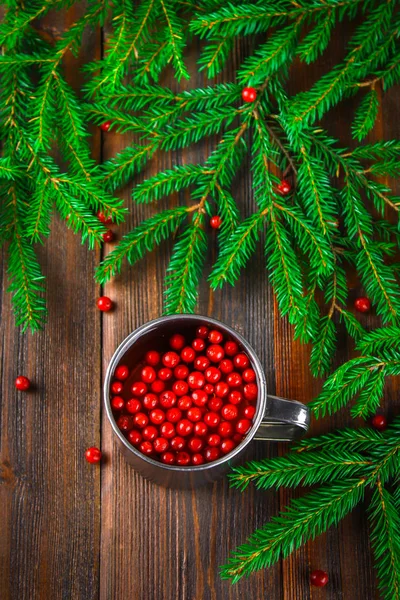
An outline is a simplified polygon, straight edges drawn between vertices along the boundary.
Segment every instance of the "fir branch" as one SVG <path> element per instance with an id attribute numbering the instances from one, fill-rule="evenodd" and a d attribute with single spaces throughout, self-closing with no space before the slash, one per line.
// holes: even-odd
<path id="1" fill-rule="evenodd" d="M 378 114 L 379 104 L 378 96 L 376 91 L 373 87 L 364 98 L 357 110 L 354 119 L 352 127 L 352 133 L 353 137 L 360 141 L 363 139 L 374 126 Z"/>
<path id="2" fill-rule="evenodd" d="M 177 78 L 179 81 L 182 77 L 186 79 L 190 78 L 189 74 L 183 60 L 183 50 L 185 45 L 182 33 L 183 24 L 174 10 L 173 2 L 168 0 L 160 0 L 161 5 L 167 25 L 167 37 L 168 43 L 171 48 L 172 60 L 176 73 Z"/>
<path id="3" fill-rule="evenodd" d="M 394 498 L 391 493 L 382 486 L 381 482 L 378 481 L 372 497 L 369 509 L 369 516 L 371 524 L 371 539 L 375 557 L 375 564 L 379 580 L 379 588 L 382 593 L 385 600 L 398 600 L 400 597 L 400 541 L 399 537 L 400 525 L 400 516 Z"/>
<path id="4" fill-rule="evenodd" d="M 148 219 L 135 228 L 122 238 L 118 245 L 107 255 L 96 271 L 96 280 L 102 285 L 108 281 L 111 277 L 120 272 L 123 260 L 126 258 L 131 265 L 141 259 L 145 253 L 152 250 L 154 246 L 158 245 L 176 231 L 187 215 L 189 210 L 185 207 L 177 207 L 172 209 L 159 213 Z"/>
<path id="5" fill-rule="evenodd" d="M 346 428 L 312 438 L 307 438 L 297 441 L 292 448 L 292 450 L 299 453 L 306 452 L 310 452 L 314 450 L 322 451 L 328 453 L 332 450 L 344 451 L 347 450 L 353 450 L 356 452 L 362 452 L 370 450 L 373 447 L 381 448 L 385 447 L 385 440 L 382 433 L 372 428 L 366 427 L 356 429 Z"/>

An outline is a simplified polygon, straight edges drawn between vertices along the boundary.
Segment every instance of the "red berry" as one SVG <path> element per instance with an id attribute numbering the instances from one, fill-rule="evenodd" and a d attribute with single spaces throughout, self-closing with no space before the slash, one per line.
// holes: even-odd
<path id="1" fill-rule="evenodd" d="M 180 351 L 185 345 L 185 339 L 183 335 L 179 334 L 175 334 L 170 338 L 169 343 L 170 347 L 175 350 Z"/>
<path id="2" fill-rule="evenodd" d="M 157 407 L 158 407 L 159 403 L 159 399 L 157 395 L 153 393 L 147 393 L 142 399 L 142 403 L 144 407 L 145 408 L 149 411 L 151 411 Z"/>
<path id="3" fill-rule="evenodd" d="M 107 243 L 111 243 L 114 239 L 114 235 L 113 231 L 109 229 L 104 233 L 102 235 L 103 241 Z"/>
<path id="4" fill-rule="evenodd" d="M 146 440 L 152 441 L 156 439 L 158 435 L 158 430 L 155 426 L 149 425 L 143 429 L 143 438 Z"/>
<path id="5" fill-rule="evenodd" d="M 208 395 L 212 395 L 214 392 L 214 386 L 212 384 L 208 383 L 206 384 L 205 385 L 203 389 Z"/>
<path id="6" fill-rule="evenodd" d="M 227 454 L 233 450 L 236 446 L 235 442 L 231 439 L 227 439 L 223 440 L 220 446 L 220 448 L 223 454 Z"/>
<path id="7" fill-rule="evenodd" d="M 156 351 L 152 350 L 154 351 L 148 351 L 145 356 L 145 360 L 147 364 L 153 366 L 153 367 L 159 364 L 160 360 L 160 353 Z"/>
<path id="8" fill-rule="evenodd" d="M 207 337 L 209 329 L 205 326 L 201 326 L 197 328 L 196 332 L 196 336 L 199 338 L 205 339 Z"/>
<path id="9" fill-rule="evenodd" d="M 239 350 L 239 347 L 237 343 L 233 341 L 229 341 L 225 343 L 224 347 L 225 353 L 229 356 L 233 356 L 237 354 Z"/>
<path id="10" fill-rule="evenodd" d="M 150 412 L 150 413 L 149 417 L 151 422 L 157 425 L 161 425 L 165 420 L 166 417 L 164 412 L 160 409 L 155 409 Z"/>
<path id="11" fill-rule="evenodd" d="M 181 353 L 181 358 L 184 362 L 189 363 L 193 362 L 196 356 L 196 354 L 192 347 L 186 346 L 188 347 L 183 348 L 182 352 Z"/>
<path id="12" fill-rule="evenodd" d="M 216 367 L 214 366 L 210 366 L 212 367 L 207 368 L 205 372 L 205 377 L 207 381 L 213 384 L 217 383 L 221 378 L 222 375 L 220 370 Z"/>
<path id="13" fill-rule="evenodd" d="M 188 377 L 188 384 L 191 389 L 198 389 L 203 387 L 205 383 L 205 378 L 203 373 L 201 372 L 193 371 Z"/>
<path id="14" fill-rule="evenodd" d="M 117 421 L 117 424 L 120 430 L 126 432 L 132 429 L 132 417 L 124 415 L 122 417 L 121 415 Z"/>
<path id="15" fill-rule="evenodd" d="M 188 442 L 188 448 L 193 452 L 199 452 L 204 446 L 204 440 L 196 437 L 192 437 Z"/>
<path id="16" fill-rule="evenodd" d="M 219 367 L 220 371 L 224 373 L 224 374 L 228 374 L 232 372 L 234 369 L 233 362 L 229 359 L 224 359 L 220 362 Z"/>
<path id="17" fill-rule="evenodd" d="M 204 459 L 202 455 L 203 454 L 197 453 L 195 454 L 193 454 L 191 460 L 192 460 L 192 464 L 196 466 L 204 463 Z"/>
<path id="18" fill-rule="evenodd" d="M 233 390 L 229 395 L 229 399 L 230 403 L 236 405 L 241 403 L 243 397 L 241 392 L 237 390 Z"/>
<path id="19" fill-rule="evenodd" d="M 233 426 L 231 422 L 227 421 L 223 421 L 219 424 L 218 429 L 218 434 L 223 438 L 230 438 L 233 433 Z"/>
<path id="20" fill-rule="evenodd" d="M 366 297 L 360 297 L 355 300 L 354 305 L 355 309 L 359 312 L 365 313 L 369 311 L 371 308 L 371 301 Z"/>
<path id="21" fill-rule="evenodd" d="M 183 450 L 186 444 L 186 442 L 184 438 L 179 436 L 175 436 L 170 442 L 171 448 L 177 451 Z"/>
<path id="22" fill-rule="evenodd" d="M 142 381 L 146 383 L 152 383 L 156 378 L 156 372 L 152 366 L 147 366 L 142 369 L 141 374 Z"/>
<path id="23" fill-rule="evenodd" d="M 98 463 L 101 459 L 102 455 L 102 453 L 99 448 L 95 447 L 89 447 L 85 452 L 85 457 L 87 461 L 88 462 L 92 464 Z"/>
<path id="24" fill-rule="evenodd" d="M 178 403 L 177 405 L 180 410 L 189 410 L 193 403 L 192 398 L 191 398 L 188 396 L 183 396 L 178 399 Z"/>
<path id="25" fill-rule="evenodd" d="M 129 375 L 129 370 L 127 366 L 125 365 L 121 365 L 116 368 L 114 375 L 117 379 L 122 381 L 127 379 Z"/>
<path id="26" fill-rule="evenodd" d="M 111 405 L 114 410 L 118 411 L 123 409 L 125 404 L 123 398 L 119 396 L 114 396 L 111 401 Z"/>
<path id="27" fill-rule="evenodd" d="M 103 212 L 99 210 L 97 213 L 97 218 L 98 216 L 99 221 L 105 225 L 109 225 L 112 224 L 112 217 L 110 216 L 105 216 Z"/>
<path id="28" fill-rule="evenodd" d="M 140 401 L 134 398 L 131 398 L 126 404 L 126 410 L 131 414 L 135 414 L 141 410 L 142 406 Z"/>
<path id="29" fill-rule="evenodd" d="M 165 390 L 165 385 L 163 381 L 159 380 L 156 380 L 150 385 L 152 392 L 156 393 L 160 393 Z"/>
<path id="30" fill-rule="evenodd" d="M 182 413 L 180 409 L 178 408 L 171 408 L 167 410 L 166 417 L 168 422 L 174 423 L 178 422 L 182 417 Z"/>
<path id="31" fill-rule="evenodd" d="M 191 396 L 195 405 L 199 407 L 202 407 L 206 405 L 208 401 L 208 396 L 206 392 L 200 389 L 192 392 Z"/>
<path id="32" fill-rule="evenodd" d="M 135 425 L 141 429 L 145 428 L 148 424 L 149 420 L 148 416 L 144 413 L 142 412 L 138 412 L 134 417 L 134 421 Z"/>
<path id="33" fill-rule="evenodd" d="M 151 441 L 145 440 L 147 441 L 143 441 L 140 445 L 139 448 L 142 453 L 146 455 L 150 455 L 152 454 L 154 449 L 152 444 Z"/>
<path id="34" fill-rule="evenodd" d="M 147 393 L 148 389 L 147 385 L 143 382 L 138 381 L 140 382 L 135 382 L 131 387 L 131 392 L 133 396 L 139 396 L 139 397 L 144 395 Z"/>
<path id="35" fill-rule="evenodd" d="M 244 408 L 243 414 L 246 418 L 251 420 L 253 419 L 256 412 L 256 408 L 254 406 L 250 405 L 249 405 Z"/>
<path id="36" fill-rule="evenodd" d="M 241 386 L 242 384 L 242 378 L 240 374 L 236 372 L 233 372 L 228 375 L 226 379 L 227 384 L 232 388 L 237 388 Z"/>
<path id="37" fill-rule="evenodd" d="M 160 432 L 163 438 L 170 439 L 175 436 L 175 428 L 173 424 L 169 422 L 166 422 L 161 425 Z"/>
<path id="38" fill-rule="evenodd" d="M 215 387 L 215 393 L 218 397 L 222 398 L 226 397 L 229 393 L 230 389 L 228 383 L 221 381 L 223 382 L 218 382 Z"/>
<path id="39" fill-rule="evenodd" d="M 204 456 L 207 462 L 210 462 L 218 459 L 220 455 L 220 451 L 219 448 L 213 447 L 207 447 L 204 453 Z"/>
<path id="40" fill-rule="evenodd" d="M 255 380 L 256 382 L 256 374 L 254 370 L 250 368 L 243 370 L 242 376 L 243 380 L 247 383 L 253 383 Z"/>
<path id="41" fill-rule="evenodd" d="M 132 429 L 128 434 L 128 438 L 131 443 L 131 444 L 136 446 L 139 445 L 142 441 L 142 434 L 138 431 L 134 429 Z"/>
<path id="42" fill-rule="evenodd" d="M 229 421 L 232 420 L 236 419 L 238 415 L 238 410 L 236 406 L 231 404 L 226 404 L 221 410 L 221 414 L 224 419 Z"/>
<path id="43" fill-rule="evenodd" d="M 250 420 L 246 419 L 241 419 L 237 422 L 236 427 L 236 431 L 241 434 L 243 435 L 247 433 L 250 429 L 252 424 Z"/>
<path id="44" fill-rule="evenodd" d="M 255 88 L 253 87 L 246 87 L 242 89 L 242 93 L 241 93 L 243 101 L 249 103 L 250 103 L 255 101 L 257 97 L 257 92 Z"/>
<path id="45" fill-rule="evenodd" d="M 208 339 L 211 344 L 219 344 L 221 343 L 223 339 L 223 335 L 220 331 L 216 330 L 211 330 L 208 335 Z"/>
<path id="46" fill-rule="evenodd" d="M 223 402 L 221 398 L 215 396 L 209 400 L 207 406 L 210 411 L 215 412 L 219 411 L 221 408 L 223 404 Z"/>
<path id="47" fill-rule="evenodd" d="M 175 464 L 175 457 L 173 453 L 171 452 L 165 452 L 161 457 L 161 461 L 166 464 Z"/>
<path id="48" fill-rule="evenodd" d="M 237 433 L 233 435 L 233 438 L 232 438 L 235 443 L 238 444 L 243 441 L 244 437 L 244 436 L 238 433 Z"/>
<path id="49" fill-rule="evenodd" d="M 98 298 L 97 302 L 97 306 L 99 310 L 103 312 L 107 312 L 111 310 L 113 308 L 113 304 L 112 300 L 108 297 L 104 296 Z"/>
<path id="50" fill-rule="evenodd" d="M 258 389 L 257 385 L 253 383 L 249 383 L 244 386 L 244 395 L 246 399 L 251 401 L 256 399 L 258 394 Z"/>
<path id="51" fill-rule="evenodd" d="M 200 421 L 202 417 L 202 412 L 200 408 L 196 407 L 191 407 L 187 412 L 187 417 L 190 421 L 195 422 Z"/>
<path id="52" fill-rule="evenodd" d="M 219 229 L 222 223 L 222 220 L 220 216 L 216 215 L 210 219 L 210 226 L 214 229 Z"/>
<path id="53" fill-rule="evenodd" d="M 220 415 L 214 412 L 207 412 L 204 416 L 204 421 L 206 425 L 212 428 L 214 428 L 218 426 L 221 420 L 221 419 Z"/>
<path id="54" fill-rule="evenodd" d="M 207 357 L 203 356 L 197 356 L 194 362 L 194 367 L 199 371 L 205 371 L 208 367 L 210 365 L 210 361 Z"/>
<path id="55" fill-rule="evenodd" d="M 169 368 L 173 368 L 177 366 L 179 362 L 179 357 L 177 353 L 170 351 L 163 355 L 162 360 L 164 366 Z"/>
<path id="56" fill-rule="evenodd" d="M 286 180 L 281 180 L 281 181 L 277 187 L 277 191 L 282 195 L 286 195 L 290 193 L 291 189 L 291 184 Z"/>
<path id="57" fill-rule="evenodd" d="M 20 391 L 27 391 L 30 387 L 30 381 L 27 377 L 23 376 L 18 376 L 15 380 L 15 387 Z"/>
<path id="58" fill-rule="evenodd" d="M 248 367 L 250 363 L 248 358 L 246 354 L 242 353 L 239 353 L 234 357 L 233 362 L 235 367 L 239 369 L 244 369 Z"/>
<path id="59" fill-rule="evenodd" d="M 108 132 L 112 123 L 111 120 L 105 122 L 100 125 L 100 129 L 105 132 Z"/>
<path id="60" fill-rule="evenodd" d="M 192 348 L 197 352 L 199 352 L 203 351 L 206 345 L 204 339 L 200 338 L 195 338 L 192 343 Z"/>
<path id="61" fill-rule="evenodd" d="M 181 466 L 185 466 L 189 464 L 191 459 L 189 454 L 186 452 L 178 452 L 177 455 L 176 459 L 176 463 Z"/>
<path id="62" fill-rule="evenodd" d="M 200 421 L 200 422 L 195 423 L 194 428 L 194 432 L 196 436 L 200 436 L 201 437 L 205 436 L 208 432 L 208 428 L 206 424 L 204 422 Z"/>
<path id="63" fill-rule="evenodd" d="M 387 420 L 385 416 L 383 415 L 377 414 L 371 419 L 371 423 L 373 427 L 379 431 L 384 431 L 387 427 Z"/>
<path id="64" fill-rule="evenodd" d="M 183 419 L 177 423 L 176 428 L 177 433 L 182 436 L 185 437 L 191 434 L 193 430 L 193 423 L 187 419 Z"/>
<path id="65" fill-rule="evenodd" d="M 221 442 L 221 437 L 217 434 L 212 434 L 208 437 L 207 442 L 209 446 L 219 446 Z"/>
<path id="66" fill-rule="evenodd" d="M 183 396 L 187 394 L 189 389 L 189 386 L 187 382 L 182 380 L 177 380 L 179 381 L 175 381 L 172 387 L 173 392 L 178 396 Z"/>
<path id="67" fill-rule="evenodd" d="M 318 587 L 323 587 L 327 584 L 329 580 L 329 576 L 328 575 L 325 571 L 321 570 L 315 570 L 311 572 L 310 577 L 310 581 L 311 585 Z"/>
<path id="68" fill-rule="evenodd" d="M 165 368 L 161 368 L 158 372 L 158 376 L 160 380 L 164 381 L 168 381 L 172 377 L 173 373 L 171 369 L 166 367 Z"/>
<path id="69" fill-rule="evenodd" d="M 224 357 L 224 352 L 223 347 L 217 344 L 213 344 L 208 347 L 206 352 L 207 356 L 210 360 L 212 362 L 216 363 L 221 361 Z"/>
<path id="70" fill-rule="evenodd" d="M 111 385 L 111 393 L 114 394 L 118 395 L 122 392 L 123 388 L 123 384 L 119 381 L 113 381 L 113 382 Z"/>
<path id="71" fill-rule="evenodd" d="M 176 404 L 177 400 L 176 394 L 173 391 L 167 390 L 163 392 L 162 392 L 159 397 L 161 406 L 165 408 L 170 408 L 174 406 Z"/>
<path id="72" fill-rule="evenodd" d="M 187 378 L 189 374 L 189 368 L 185 365 L 178 365 L 174 370 L 174 375 L 176 379 L 183 380 Z"/>
<path id="73" fill-rule="evenodd" d="M 164 438 L 159 437 L 154 440 L 153 445 L 155 452 L 160 453 L 162 453 L 166 451 L 169 446 L 169 442 Z"/>

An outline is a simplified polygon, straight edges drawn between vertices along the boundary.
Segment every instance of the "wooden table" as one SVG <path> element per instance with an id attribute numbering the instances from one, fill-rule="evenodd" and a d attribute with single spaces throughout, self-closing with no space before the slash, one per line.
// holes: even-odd
<path id="1" fill-rule="evenodd" d="M 1 278 L 0 327 L 1 352 L 0 473 L 0 599 L 93 600 L 293 600 L 322 599 L 369 600 L 377 597 L 364 509 L 357 509 L 338 526 L 274 567 L 233 585 L 219 579 L 218 568 L 227 559 L 228 553 L 295 496 L 297 492 L 240 492 L 229 489 L 226 479 L 193 492 L 164 489 L 142 479 L 122 458 L 102 408 L 101 386 L 107 364 L 115 348 L 130 331 L 162 313 L 162 282 L 170 251 L 168 244 L 149 255 L 135 268 L 126 268 L 103 291 L 117 303 L 114 313 L 101 315 L 95 307 L 100 291 L 92 276 L 101 251 L 91 252 L 55 217 L 50 238 L 39 252 L 47 282 L 48 321 L 45 331 L 34 336 L 21 334 L 14 325 L 4 269 Z M 237 286 L 212 295 L 204 282 L 197 312 L 214 316 L 235 327 L 252 343 L 265 367 L 269 392 L 307 402 L 318 393 L 321 383 L 311 377 L 308 367 L 309 347 L 293 341 L 293 330 L 279 315 L 265 271 L 262 245 Z M 347 30 L 336 37 L 331 53 L 316 67 L 292 69 L 290 88 L 305 89 L 343 55 Z M 399 137 L 400 121 L 397 116 L 400 95 L 393 89 L 384 99 L 382 113 L 371 139 Z M 82 61 L 100 56 L 101 33 L 87 31 L 80 60 L 67 57 L 66 72 L 78 89 L 82 79 L 77 70 Z M 112 156 L 132 140 L 124 136 L 94 132 L 94 155 L 98 160 Z M 213 140 L 180 155 L 158 157 L 152 164 L 149 173 L 181 161 L 203 160 Z M 329 131 L 348 141 L 348 116 L 355 104 L 350 101 L 329 117 Z M 132 206 L 129 189 L 123 193 L 131 213 L 118 235 L 154 212 L 153 206 Z M 237 194 L 245 215 L 253 203 L 247 164 L 239 177 Z M 256 442 L 252 448 L 252 457 L 276 456 L 286 451 L 285 445 Z M 310 589 L 308 579 L 311 568 L 327 569 L 331 580 L 324 590 Z M 52 37 L 78 17 L 73 9 L 68 15 L 41 26 Z M 350 422 L 346 412 L 312 425 L 313 434 Z M 84 450 L 91 445 L 101 446 L 106 458 L 100 467 L 90 466 L 84 459 Z M 29 376 L 36 386 L 27 394 L 17 393 L 12 382 L 19 373 Z M 346 361 L 350 351 L 343 334 L 336 363 Z M 386 406 L 392 405 L 398 392 L 393 381 L 386 386 Z M 246 50 L 245 44 L 233 56 L 232 69 Z M 189 61 L 194 74 L 197 48 L 191 48 Z M 210 242 L 208 265 L 215 259 L 215 250 Z M 202 85 L 202 77 L 196 74 L 191 85 Z M 373 324 L 374 317 L 363 318 L 363 322 Z"/>

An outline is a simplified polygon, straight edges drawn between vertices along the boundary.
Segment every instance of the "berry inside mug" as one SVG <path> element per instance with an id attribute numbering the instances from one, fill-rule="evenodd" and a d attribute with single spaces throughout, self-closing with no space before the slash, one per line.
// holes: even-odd
<path id="1" fill-rule="evenodd" d="M 302 403 L 267 395 L 265 376 L 258 357 L 245 339 L 230 327 L 214 319 L 198 315 L 181 314 L 161 317 L 145 324 L 133 332 L 123 341 L 114 354 L 107 369 L 104 386 L 104 396 L 106 412 L 126 459 L 143 476 L 161 485 L 179 488 L 196 487 L 215 480 L 228 471 L 239 460 L 251 440 L 265 440 L 288 441 L 298 438 L 307 431 L 310 418 L 309 409 Z"/>

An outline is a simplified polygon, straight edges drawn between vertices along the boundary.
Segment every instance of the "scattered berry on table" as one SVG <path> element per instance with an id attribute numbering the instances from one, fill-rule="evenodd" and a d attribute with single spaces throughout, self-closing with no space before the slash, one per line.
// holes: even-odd
<path id="1" fill-rule="evenodd" d="M 110 128 L 112 123 L 111 120 L 105 122 L 100 125 L 100 129 L 105 132 L 108 132 Z"/>
<path id="2" fill-rule="evenodd" d="M 286 180 L 281 180 L 277 187 L 277 191 L 282 195 L 286 195 L 289 194 L 292 188 L 291 189 L 291 184 Z"/>
<path id="3" fill-rule="evenodd" d="M 256 100 L 257 96 L 257 92 L 255 88 L 253 87 L 244 87 L 242 91 L 242 98 L 244 102 L 253 102 Z"/>
<path id="4" fill-rule="evenodd" d="M 30 381 L 27 377 L 23 376 L 18 376 L 15 380 L 15 386 L 17 390 L 22 391 L 27 391 L 30 387 Z"/>
<path id="5" fill-rule="evenodd" d="M 376 414 L 371 420 L 371 423 L 373 427 L 379 431 L 384 431 L 387 427 L 387 420 L 385 416 L 380 414 Z"/>
<path id="6" fill-rule="evenodd" d="M 98 298 L 97 302 L 97 306 L 99 310 L 103 312 L 107 312 L 111 310 L 113 308 L 113 304 L 112 300 L 108 297 L 107 296 L 103 296 Z"/>
<path id="7" fill-rule="evenodd" d="M 325 571 L 321 570 L 313 570 L 311 573 L 310 577 L 310 581 L 311 585 L 318 587 L 322 587 L 326 586 L 329 580 L 329 576 L 328 575 Z"/>
<path id="8" fill-rule="evenodd" d="M 210 224 L 211 228 L 215 229 L 219 229 L 222 223 L 222 220 L 220 216 L 218 215 L 214 215 L 210 220 Z"/>
<path id="9" fill-rule="evenodd" d="M 97 216 L 101 223 L 105 224 L 103 225 L 108 225 L 112 224 L 112 217 L 110 216 L 107 217 L 103 212 L 99 210 L 97 213 Z"/>
<path id="10" fill-rule="evenodd" d="M 85 452 L 85 457 L 87 461 L 88 462 L 92 464 L 98 463 L 101 459 L 102 457 L 102 453 L 99 448 L 95 447 L 89 447 Z"/>
<path id="11" fill-rule="evenodd" d="M 354 305 L 355 309 L 359 312 L 366 313 L 367 311 L 368 313 L 371 308 L 371 301 L 366 297 L 360 297 L 355 300 Z"/>
<path id="12" fill-rule="evenodd" d="M 107 243 L 111 243 L 114 239 L 114 235 L 113 231 L 109 229 L 104 233 L 102 235 L 103 241 Z"/>
<path id="13" fill-rule="evenodd" d="M 256 400 L 258 396 L 257 378 L 250 359 L 236 341 L 226 339 L 220 330 L 201 326 L 192 335 L 176 333 L 160 343 L 160 347 L 148 349 L 134 366 L 120 365 L 116 368 L 110 388 L 111 406 L 119 429 L 131 444 L 145 455 L 166 464 L 182 466 L 199 465 L 213 461 L 232 452 L 245 438 L 252 426 L 256 411 Z"/>

